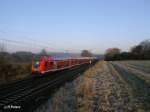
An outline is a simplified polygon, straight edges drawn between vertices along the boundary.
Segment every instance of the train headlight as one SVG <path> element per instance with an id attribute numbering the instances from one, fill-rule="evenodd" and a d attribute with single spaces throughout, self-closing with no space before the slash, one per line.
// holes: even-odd
<path id="1" fill-rule="evenodd" d="M 39 65 L 39 61 L 38 61 L 34 64 Z"/>

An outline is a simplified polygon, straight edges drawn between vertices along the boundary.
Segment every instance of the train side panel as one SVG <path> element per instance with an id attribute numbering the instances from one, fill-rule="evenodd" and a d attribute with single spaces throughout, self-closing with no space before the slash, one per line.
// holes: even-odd
<path id="1" fill-rule="evenodd" d="M 42 57 L 37 65 L 36 66 L 36 62 L 32 62 L 32 72 L 36 72 L 44 74 L 44 73 L 49 72 L 54 70 L 55 71 L 59 70 L 65 68 L 63 69 L 67 68 L 77 65 L 88 63 L 92 63 L 94 60 L 94 58 L 80 58 L 72 59 L 74 58 L 70 59 L 60 60 L 55 60 L 51 57 L 47 57 L 46 56 Z"/>

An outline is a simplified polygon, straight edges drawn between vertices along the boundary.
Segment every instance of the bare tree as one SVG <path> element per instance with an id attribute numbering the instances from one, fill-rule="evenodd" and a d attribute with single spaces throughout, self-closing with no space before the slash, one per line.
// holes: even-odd
<path id="1" fill-rule="evenodd" d="M 5 47 L 4 43 L 0 43 L 0 52 L 2 52 L 6 51 L 6 45 Z"/>
<path id="2" fill-rule="evenodd" d="M 113 60 L 117 57 L 116 56 L 120 54 L 121 50 L 118 48 L 110 48 L 106 50 L 105 56 L 105 60 Z"/>
<path id="3" fill-rule="evenodd" d="M 42 56 L 48 55 L 47 51 L 44 49 L 42 49 L 40 53 L 40 55 L 44 55 Z"/>
<path id="4" fill-rule="evenodd" d="M 90 57 L 94 55 L 90 52 L 91 51 L 86 50 L 84 50 L 81 52 L 81 56 L 86 57 Z"/>
<path id="5" fill-rule="evenodd" d="M 131 49 L 132 57 L 135 59 L 150 59 L 150 40 L 147 39 L 147 40 L 142 41 L 139 45 L 135 46 Z"/>
<path id="6" fill-rule="evenodd" d="M 131 48 L 131 53 L 137 55 L 142 53 L 142 49 L 143 49 L 141 45 L 137 45 Z"/>
<path id="7" fill-rule="evenodd" d="M 111 48 L 107 49 L 105 54 L 111 56 L 113 56 L 120 53 L 122 51 L 118 48 Z"/>
<path id="8" fill-rule="evenodd" d="M 150 50 L 150 39 L 148 39 L 146 40 L 141 42 L 140 44 L 142 47 L 143 52 L 149 52 Z"/>

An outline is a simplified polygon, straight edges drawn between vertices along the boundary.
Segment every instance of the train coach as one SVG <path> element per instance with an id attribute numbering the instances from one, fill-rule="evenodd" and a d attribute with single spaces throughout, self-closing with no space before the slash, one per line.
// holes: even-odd
<path id="1" fill-rule="evenodd" d="M 51 56 L 43 56 L 38 59 L 33 59 L 32 62 L 32 73 L 37 73 L 44 74 L 49 72 L 60 71 L 58 70 L 68 69 L 74 66 L 75 66 L 88 63 L 92 63 L 92 61 L 96 58 L 88 57 L 76 58 L 60 59 L 55 59 Z"/>

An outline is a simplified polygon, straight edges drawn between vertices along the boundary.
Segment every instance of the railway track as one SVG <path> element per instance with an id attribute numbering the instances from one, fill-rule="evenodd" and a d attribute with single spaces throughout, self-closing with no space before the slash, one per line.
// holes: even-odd
<path id="1" fill-rule="evenodd" d="M 21 106 L 21 110 L 20 108 L 19 111 L 32 111 L 33 108 L 36 108 L 36 105 L 35 107 L 32 105 L 36 104 L 37 101 L 36 101 L 39 96 L 45 96 L 45 94 L 49 94 L 50 93 L 46 91 L 50 91 L 52 90 L 60 84 L 64 83 L 67 80 L 73 79 L 79 75 L 79 73 L 81 73 L 89 67 L 93 65 L 94 63 L 90 65 L 88 65 L 88 66 L 84 64 L 84 65 L 77 66 L 73 68 L 70 69 L 72 70 L 67 70 L 61 71 L 54 73 L 50 74 L 52 75 L 47 75 L 43 77 L 32 77 L 22 81 L 16 82 L 7 86 L 3 87 L 0 88 L 0 112 L 3 111 L 10 111 L 11 108 L 8 107 L 12 105 L 17 106 Z M 28 110 L 29 107 L 31 110 Z M 32 106 L 32 109 L 31 108 Z"/>

